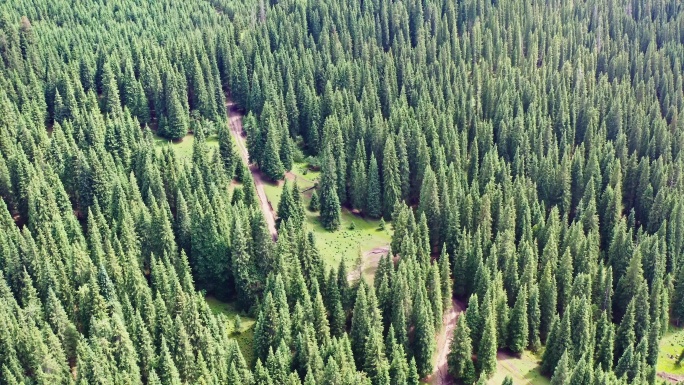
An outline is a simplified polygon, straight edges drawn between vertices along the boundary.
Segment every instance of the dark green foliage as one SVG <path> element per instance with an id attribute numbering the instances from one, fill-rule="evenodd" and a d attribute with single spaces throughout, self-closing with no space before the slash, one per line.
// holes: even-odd
<path id="1" fill-rule="evenodd" d="M 309 210 L 316 212 L 321 209 L 320 208 L 320 203 L 319 196 L 316 190 L 315 189 L 312 193 L 311 198 L 309 205 Z"/>
<path id="2" fill-rule="evenodd" d="M 485 313 L 482 318 L 482 336 L 479 342 L 477 353 L 477 365 L 480 372 L 488 378 L 494 374 L 496 370 L 497 335 L 497 332 L 495 326 L 495 314 L 493 310 L 487 310 L 485 307 Z"/>
<path id="3" fill-rule="evenodd" d="M 268 130 L 264 147 L 263 159 L 260 163 L 260 167 L 266 176 L 273 181 L 278 181 L 284 177 L 285 169 L 282 162 L 278 145 L 278 133 L 275 125 L 272 125 Z"/>
<path id="4" fill-rule="evenodd" d="M 321 210 L 320 219 L 324 228 L 330 231 L 334 231 L 338 229 L 340 225 L 340 201 L 338 195 L 336 184 L 336 169 L 329 149 L 324 156 L 324 167 L 322 171 L 321 191 L 320 198 L 321 203 L 320 212 Z"/>
<path id="5" fill-rule="evenodd" d="M 366 214 L 372 218 L 379 218 L 382 214 L 382 206 L 381 199 L 382 199 L 379 173 L 377 161 L 374 154 L 372 152 L 368 169 L 367 186 L 365 209 Z"/>
<path id="6" fill-rule="evenodd" d="M 351 206 L 356 209 L 365 209 L 368 190 L 368 181 L 366 169 L 366 162 L 365 147 L 363 142 L 359 142 L 356 146 L 354 159 L 351 166 L 350 185 L 349 193 Z"/>
<path id="7" fill-rule="evenodd" d="M 456 379 L 462 380 L 465 383 L 472 383 L 475 379 L 475 368 L 472 359 L 472 341 L 470 335 L 470 330 L 464 316 L 460 316 L 454 329 L 454 334 L 451 341 L 450 350 L 448 357 L 448 363 L 449 373 Z"/>
<path id="8" fill-rule="evenodd" d="M 513 309 L 510 315 L 510 318 L 508 326 L 508 346 L 511 351 L 518 354 L 522 353 L 528 342 L 528 317 L 527 310 L 528 306 L 527 291 L 525 287 L 523 287 L 518 295 Z"/>
<path id="9" fill-rule="evenodd" d="M 673 314 L 674 318 L 678 324 L 684 322 L 684 268 L 680 267 L 679 272 L 677 278 L 675 282 L 675 289 L 672 304 Z"/>
<path id="10" fill-rule="evenodd" d="M 414 384 L 431 372 L 436 330 L 452 298 L 470 301 L 462 327 L 459 377 L 475 382 L 468 353 L 475 349 L 484 384 L 494 367 L 496 348 L 545 350 L 541 369 L 558 384 L 614 384 L 620 376 L 633 383 L 654 383 L 659 341 L 672 316 L 675 324 L 684 320 L 684 207 L 681 190 L 683 123 L 681 8 L 675 0 L 525 2 L 520 0 L 368 2 L 320 1 L 119 2 L 20 0 L 0 3 L 0 304 L 0 377 L 8 383 L 244 384 Z M 274 182 L 303 158 L 322 173 L 310 204 L 327 230 L 339 229 L 342 205 L 369 217 L 392 219 L 392 256 L 384 258 L 372 284 L 349 283 L 345 265 L 329 273 L 306 228 L 300 193 L 286 188 L 278 209 L 282 221 L 275 244 L 260 209 L 252 175 L 232 144 L 242 115 L 250 161 Z M 248 335 L 240 335 L 240 348 L 223 327 L 228 320 L 212 313 L 200 293 L 232 301 L 255 316 L 256 368 L 241 355 Z M 178 142 L 158 149 L 155 134 L 179 142 L 193 140 L 191 157 Z"/>
<path id="11" fill-rule="evenodd" d="M 435 348 L 435 343 L 434 339 L 435 331 L 433 317 L 435 316 L 440 317 L 440 314 L 434 315 L 433 314 L 423 289 L 419 287 L 417 293 L 413 306 L 413 318 L 415 321 L 415 337 L 412 348 L 415 359 L 418 372 L 421 378 L 426 376 L 431 373 L 433 369 L 433 362 L 432 358 Z"/>

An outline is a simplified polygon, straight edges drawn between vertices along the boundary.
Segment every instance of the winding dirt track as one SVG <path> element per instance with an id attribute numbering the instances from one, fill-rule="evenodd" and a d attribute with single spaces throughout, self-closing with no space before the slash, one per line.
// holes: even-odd
<path id="1" fill-rule="evenodd" d="M 259 169 L 254 165 L 250 165 L 248 151 L 246 145 L 246 141 L 242 124 L 242 119 L 243 115 L 238 109 L 234 102 L 226 98 L 226 107 L 228 111 L 229 123 L 231 135 L 235 138 L 238 149 L 244 162 L 248 167 L 252 175 L 259 201 L 271 235 L 275 242 L 278 236 L 276 226 L 276 214 L 269 201 L 265 193 L 264 186 L 265 181 Z"/>
<path id="2" fill-rule="evenodd" d="M 464 310 L 464 306 L 453 298 L 452 305 L 443 316 L 443 325 L 437 337 L 437 353 L 435 359 L 435 366 L 432 374 L 426 378 L 426 382 L 433 385 L 444 385 L 453 383 L 451 377 L 448 373 L 447 357 L 449 353 L 450 344 L 458 318 Z"/>
<path id="3" fill-rule="evenodd" d="M 684 375 L 676 375 L 664 372 L 658 372 L 657 375 L 661 378 L 666 380 L 671 383 L 679 383 L 680 381 L 684 381 Z"/>

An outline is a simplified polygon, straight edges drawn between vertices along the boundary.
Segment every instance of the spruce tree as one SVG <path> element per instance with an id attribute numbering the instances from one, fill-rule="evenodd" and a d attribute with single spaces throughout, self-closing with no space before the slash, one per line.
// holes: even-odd
<path id="1" fill-rule="evenodd" d="M 401 199 L 401 183 L 399 175 L 399 166 L 393 136 L 390 135 L 385 143 L 383 152 L 382 175 L 382 187 L 383 195 L 382 199 L 383 207 L 383 218 L 391 219 L 392 213 L 394 209 L 394 203 L 400 199 Z"/>
<path id="2" fill-rule="evenodd" d="M 680 266 L 676 281 L 675 282 L 675 288 L 673 296 L 672 304 L 673 316 L 675 321 L 678 325 L 684 321 L 684 267 Z"/>
<path id="3" fill-rule="evenodd" d="M 340 225 L 340 201 L 337 194 L 336 183 L 336 170 L 330 149 L 325 151 L 323 159 L 323 167 L 321 179 L 321 192 L 320 196 L 321 208 L 320 220 L 324 228 L 330 231 L 334 231 L 338 229 Z"/>
<path id="4" fill-rule="evenodd" d="M 354 158 L 351 168 L 350 179 L 350 187 L 349 192 L 351 207 L 360 210 L 365 209 L 368 190 L 368 182 L 366 168 L 366 162 L 365 147 L 363 142 L 357 142 Z"/>
<path id="5" fill-rule="evenodd" d="M 367 185 L 367 194 L 365 203 L 365 213 L 372 218 L 379 218 L 382 214 L 382 205 L 381 201 L 382 197 L 378 166 L 377 161 L 374 154 L 372 152 L 368 169 Z"/>
<path id="6" fill-rule="evenodd" d="M 281 160 L 279 147 L 277 142 L 279 135 L 276 125 L 272 123 L 268 128 L 263 155 L 263 157 L 260 163 L 260 168 L 269 179 L 273 181 L 277 181 L 283 179 L 285 173 L 285 169 Z"/>
<path id="7" fill-rule="evenodd" d="M 552 322 L 557 310 L 556 309 L 556 297 L 557 299 L 556 282 L 555 278 L 552 273 L 550 265 L 547 265 L 544 269 L 539 286 L 540 300 L 540 334 L 542 342 L 546 342 L 551 329 Z"/>
<path id="8" fill-rule="evenodd" d="M 281 223 L 284 221 L 288 221 L 295 220 L 295 222 L 299 222 L 297 216 L 298 214 L 294 199 L 290 188 L 288 185 L 287 179 L 283 185 L 283 186 L 281 195 L 277 210 L 278 218 L 278 222 Z"/>
<path id="9" fill-rule="evenodd" d="M 569 366 L 568 354 L 566 350 L 562 355 L 553 373 L 551 380 L 551 385 L 564 385 L 569 383 L 572 375 L 572 372 Z"/>
<path id="10" fill-rule="evenodd" d="M 634 346 L 636 339 L 634 328 L 635 324 L 635 308 L 636 304 L 633 299 L 629 304 L 626 312 L 617 329 L 615 337 L 615 358 L 621 358 L 629 346 Z"/>
<path id="11" fill-rule="evenodd" d="M 470 335 L 470 330 L 464 316 L 460 316 L 454 328 L 454 331 L 450 346 L 449 354 L 447 359 L 449 372 L 455 379 L 463 381 L 463 383 L 472 383 L 475 379 L 475 370 L 472 358 L 472 341 Z"/>
<path id="12" fill-rule="evenodd" d="M 511 314 L 508 326 L 508 346 L 511 351 L 519 355 L 521 354 L 527 345 L 528 341 L 528 320 L 527 307 L 528 309 L 527 292 L 526 287 L 523 287 L 520 291 L 516 300 L 515 305 Z"/>
<path id="13" fill-rule="evenodd" d="M 452 299 L 453 295 L 451 277 L 450 279 L 451 269 L 449 259 L 446 249 L 446 245 L 444 245 L 439 259 L 439 272 L 440 276 L 442 293 L 443 309 L 445 310 L 449 309 L 452 305 Z"/>
<path id="14" fill-rule="evenodd" d="M 428 225 L 430 232 L 430 245 L 433 246 L 437 245 L 439 240 L 441 225 L 440 198 L 438 189 L 436 176 L 429 164 L 424 171 L 424 176 L 420 190 L 420 201 L 417 212 L 418 215 L 425 214 L 427 218 Z"/>
<path id="15" fill-rule="evenodd" d="M 359 367 L 363 364 L 363 360 L 367 335 L 371 332 L 371 321 L 368 312 L 368 305 L 366 297 L 366 292 L 365 285 L 362 283 L 359 287 L 356 297 L 353 314 L 351 322 L 351 326 L 350 337 L 354 354 L 354 359 Z"/>
<path id="16" fill-rule="evenodd" d="M 317 190 L 314 189 L 312 193 L 310 202 L 309 203 L 309 210 L 313 212 L 317 212 L 320 208 L 320 204 L 319 197 Z"/>
<path id="17" fill-rule="evenodd" d="M 483 328 L 482 337 L 479 343 L 477 354 L 477 365 L 480 372 L 488 378 L 490 378 L 496 371 L 497 336 L 495 325 L 495 315 L 493 310 L 489 310 L 482 316 L 483 324 Z"/>
<path id="18" fill-rule="evenodd" d="M 539 300 L 540 301 L 539 289 L 537 285 L 533 284 L 530 288 L 528 307 L 528 340 L 527 344 L 532 351 L 537 351 L 541 348 L 540 333 L 540 320 L 541 316 Z"/>
<path id="19" fill-rule="evenodd" d="M 415 334 L 413 346 L 413 354 L 416 360 L 416 365 L 418 370 L 418 374 L 423 378 L 432 373 L 433 365 L 432 358 L 435 348 L 435 343 L 434 339 L 435 331 L 430 306 L 430 302 L 425 297 L 424 289 L 418 288 L 416 297 L 413 306 L 413 317 L 415 321 Z"/>

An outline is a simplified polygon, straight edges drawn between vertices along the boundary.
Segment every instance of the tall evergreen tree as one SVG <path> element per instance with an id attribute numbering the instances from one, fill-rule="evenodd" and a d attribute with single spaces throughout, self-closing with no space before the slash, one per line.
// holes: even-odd
<path id="1" fill-rule="evenodd" d="M 321 191 L 320 198 L 321 204 L 320 213 L 321 222 L 324 228 L 330 231 L 334 231 L 338 229 L 340 225 L 340 201 L 337 194 L 336 181 L 336 170 L 330 149 L 327 149 L 323 156 L 323 166 L 321 181 Z"/>
<path id="2" fill-rule="evenodd" d="M 448 363 L 449 372 L 453 377 L 466 383 L 472 383 L 475 379 L 475 370 L 472 358 L 472 341 L 470 337 L 470 330 L 464 316 L 460 316 L 454 328 L 454 333 L 450 345 L 449 355 L 447 359 Z"/>
<path id="3" fill-rule="evenodd" d="M 365 211 L 370 218 L 379 218 L 382 214 L 382 205 L 381 201 L 382 197 L 378 166 L 374 153 L 371 153 L 370 163 L 369 163 L 367 180 L 368 184 Z"/>

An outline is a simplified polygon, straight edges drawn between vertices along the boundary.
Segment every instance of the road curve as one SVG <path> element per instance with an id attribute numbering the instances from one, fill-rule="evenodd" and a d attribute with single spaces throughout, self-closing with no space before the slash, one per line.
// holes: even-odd
<path id="1" fill-rule="evenodd" d="M 243 115 L 239 110 L 234 102 L 226 97 L 226 106 L 228 113 L 228 122 L 231 134 L 237 143 L 237 147 L 245 165 L 247 165 L 252 175 L 260 205 L 270 233 L 275 242 L 278 236 L 276 226 L 276 215 L 265 193 L 264 186 L 265 181 L 259 169 L 254 165 L 250 165 L 249 160 L 249 154 L 246 145 L 245 135 L 242 124 L 242 119 Z"/>

